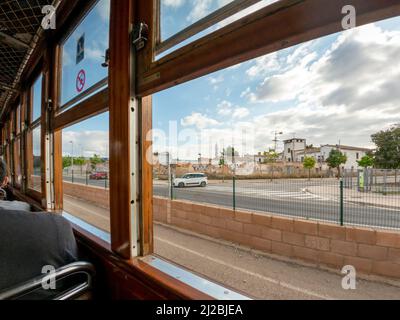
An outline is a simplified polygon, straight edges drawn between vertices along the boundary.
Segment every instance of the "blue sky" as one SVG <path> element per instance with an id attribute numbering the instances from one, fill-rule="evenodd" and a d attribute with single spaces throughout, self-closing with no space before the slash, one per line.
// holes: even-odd
<path id="1" fill-rule="evenodd" d="M 196 159 L 199 153 L 205 156 L 214 156 L 216 143 L 219 147 L 233 145 L 243 154 L 264 151 L 273 146 L 273 131 L 283 131 L 282 139 L 296 136 L 307 139 L 308 144 L 316 145 L 341 142 L 348 145 L 371 147 L 370 135 L 397 122 L 400 117 L 400 91 L 395 89 L 400 81 L 400 67 L 397 61 L 400 54 L 400 18 L 396 18 L 332 35 L 245 62 L 158 93 L 153 98 L 154 151 L 171 151 L 175 157 L 182 159 Z M 108 26 L 109 0 L 101 0 L 94 10 L 89 14 L 82 25 L 77 28 L 65 44 L 63 78 L 64 103 L 77 94 L 75 86 L 76 75 L 83 68 L 88 76 L 85 89 L 105 76 L 108 72 L 101 65 L 108 40 Z M 108 113 L 63 130 L 63 154 L 69 154 L 71 149 L 70 141 L 81 148 L 75 148 L 77 155 L 84 151 L 85 156 L 90 156 L 95 152 L 107 157 L 108 149 Z M 161 19 L 162 33 L 164 39 L 230 1 L 224 0 L 162 0 L 162 15 Z M 85 58 L 78 66 L 75 62 L 76 40 L 85 33 Z M 264 0 L 260 4 L 233 17 L 202 33 L 210 32 L 275 0 Z"/>
<path id="2" fill-rule="evenodd" d="M 214 156 L 216 143 L 221 151 L 222 147 L 233 144 L 242 154 L 264 151 L 273 146 L 274 131 L 284 131 L 282 139 L 296 136 L 307 139 L 307 143 L 317 145 L 338 143 L 363 147 L 374 147 L 370 139 L 370 135 L 399 121 L 400 113 L 400 98 L 395 89 L 400 79 L 400 70 L 396 60 L 400 53 L 400 18 L 396 18 L 328 36 L 243 63 L 155 94 L 153 98 L 153 122 L 155 130 L 154 151 L 170 151 L 179 159 L 197 159 L 198 153 L 207 156 Z M 175 20 L 170 16 L 164 19 L 169 22 L 169 30 L 179 30 L 188 15 L 189 2 L 182 1 L 181 7 L 171 7 L 168 12 L 176 15 Z M 172 129 L 177 126 L 178 138 Z M 252 137 L 243 139 L 246 134 Z M 172 21 L 181 21 L 174 25 Z"/>

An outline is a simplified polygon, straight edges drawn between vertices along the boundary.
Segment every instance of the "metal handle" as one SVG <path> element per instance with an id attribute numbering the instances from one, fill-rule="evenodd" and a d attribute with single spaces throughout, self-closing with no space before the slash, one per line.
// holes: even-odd
<path id="1" fill-rule="evenodd" d="M 78 274 L 83 274 L 87 276 L 85 283 L 81 282 L 75 286 L 53 298 L 53 300 L 67 300 L 75 298 L 91 289 L 95 270 L 93 265 L 87 262 L 78 262 L 59 268 L 54 275 L 56 282 Z M 10 289 L 0 292 L 0 300 L 16 300 L 30 293 L 42 288 L 43 281 L 49 274 L 40 276 Z"/>

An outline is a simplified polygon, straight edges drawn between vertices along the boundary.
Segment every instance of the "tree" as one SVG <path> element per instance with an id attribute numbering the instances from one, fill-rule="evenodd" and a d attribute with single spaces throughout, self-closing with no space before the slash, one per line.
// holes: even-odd
<path id="1" fill-rule="evenodd" d="M 85 158 L 81 157 L 76 157 L 78 158 L 74 158 L 74 165 L 83 166 L 86 162 Z"/>
<path id="2" fill-rule="evenodd" d="M 347 156 L 338 150 L 334 149 L 332 149 L 330 153 L 328 158 L 326 160 L 327 163 L 330 168 L 336 168 L 338 171 L 338 179 L 339 179 L 341 175 L 340 172 L 340 167 L 341 165 L 346 163 L 347 161 Z"/>
<path id="3" fill-rule="evenodd" d="M 223 153 L 222 154 L 219 160 L 219 166 L 222 167 L 225 165 L 225 161 Z"/>
<path id="4" fill-rule="evenodd" d="M 375 144 L 377 148 L 375 152 L 375 167 L 383 169 L 400 169 L 400 125 L 397 125 L 385 131 L 381 131 L 371 136 L 372 140 Z"/>
<path id="5" fill-rule="evenodd" d="M 279 154 L 276 152 L 272 150 L 264 152 L 264 163 L 275 163 L 279 157 Z"/>
<path id="6" fill-rule="evenodd" d="M 93 170 L 96 168 L 96 164 L 97 165 L 104 162 L 103 159 L 101 159 L 99 155 L 94 154 L 94 156 L 90 158 L 90 163 Z"/>
<path id="7" fill-rule="evenodd" d="M 313 169 L 315 167 L 316 163 L 316 161 L 314 157 L 305 157 L 303 163 L 304 168 L 309 170 L 309 181 L 311 178 L 311 169 Z"/>
<path id="8" fill-rule="evenodd" d="M 363 168 L 365 168 L 372 167 L 374 164 L 374 158 L 372 156 L 366 155 L 362 157 L 361 160 L 357 161 L 358 165 Z"/>
<path id="9" fill-rule="evenodd" d="M 62 157 L 62 163 L 63 169 L 64 169 L 71 166 L 72 165 L 72 161 L 71 157 Z"/>

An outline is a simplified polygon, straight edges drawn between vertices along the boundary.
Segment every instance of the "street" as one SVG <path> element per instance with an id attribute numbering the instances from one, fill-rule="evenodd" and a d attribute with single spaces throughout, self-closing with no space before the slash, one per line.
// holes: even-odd
<path id="1" fill-rule="evenodd" d="M 340 202 L 338 197 L 320 195 L 307 192 L 308 188 L 327 189 L 340 183 L 334 179 L 316 179 L 309 181 L 305 179 L 283 179 L 281 180 L 256 180 L 236 181 L 235 200 L 233 194 L 233 181 L 210 181 L 206 188 L 195 187 L 189 188 L 173 188 L 173 198 L 177 200 L 186 200 L 224 206 L 232 208 L 235 202 L 236 208 L 265 212 L 340 223 Z M 343 220 L 345 224 L 361 225 L 388 228 L 400 228 L 400 201 L 392 203 L 390 207 L 383 205 L 379 206 L 353 202 L 345 200 L 343 204 Z M 168 184 L 163 181 L 154 181 L 154 196 L 168 197 Z"/>

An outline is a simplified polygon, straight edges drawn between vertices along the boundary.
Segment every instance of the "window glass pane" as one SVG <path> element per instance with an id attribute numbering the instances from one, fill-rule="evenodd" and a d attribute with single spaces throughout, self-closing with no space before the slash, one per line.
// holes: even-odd
<path id="1" fill-rule="evenodd" d="M 64 197 L 64 211 L 65 211 L 106 232 L 110 231 L 109 177 L 109 113 L 107 112 L 84 121 L 63 130 L 62 137 L 62 157 L 64 188 L 63 186 Z"/>
<path id="2" fill-rule="evenodd" d="M 43 78 L 41 74 L 38 79 L 35 82 L 33 86 L 32 93 L 32 122 L 33 122 L 39 118 L 40 118 L 41 114 L 42 94 L 42 80 Z"/>
<path id="3" fill-rule="evenodd" d="M 108 76 L 108 67 L 101 66 L 105 61 L 106 50 L 108 49 L 109 43 L 110 0 L 100 0 L 92 10 L 88 14 L 66 41 L 63 46 L 62 53 L 62 69 L 61 92 L 61 105 L 63 105 L 92 86 Z"/>
<path id="4" fill-rule="evenodd" d="M 17 186 L 20 186 L 22 181 L 21 166 L 21 159 L 20 144 L 20 140 L 19 138 L 14 141 L 14 172 L 15 182 Z"/>
<path id="5" fill-rule="evenodd" d="M 165 40 L 194 23 L 216 10 L 233 1 L 233 0 L 212 1 L 206 0 L 185 1 L 183 0 L 161 0 L 161 6 L 160 12 L 161 16 L 161 39 Z"/>
<path id="6" fill-rule="evenodd" d="M 30 160 L 28 163 L 28 175 L 29 179 L 28 184 L 28 188 L 40 192 L 42 191 L 41 186 L 41 174 L 42 176 L 41 167 L 41 127 L 39 126 L 29 132 L 28 137 L 29 141 L 28 142 L 32 147 L 32 153 L 30 156 Z"/>
<path id="7" fill-rule="evenodd" d="M 348 226 L 354 225 L 377 229 L 400 229 L 398 214 L 400 207 L 398 176 L 400 167 L 398 154 L 400 109 L 398 89 L 400 74 L 400 17 L 334 34 L 254 59 L 166 90 L 153 95 L 153 111 L 154 233 L 155 253 L 227 285 L 233 286 L 257 298 L 271 298 L 270 286 L 264 276 L 293 284 L 293 274 L 304 271 L 278 263 L 274 272 L 266 272 L 271 261 L 251 250 L 290 256 L 294 247 L 284 250 L 291 243 L 308 252 L 307 243 L 287 238 L 286 225 L 270 227 L 269 223 L 279 216 L 339 225 L 341 204 L 345 213 L 343 223 Z M 313 247 L 316 255 L 330 249 Z M 302 288 L 310 291 L 311 285 L 305 281 Z M 205 172 L 207 178 L 191 178 Z M 371 198 L 375 206 L 364 205 Z M 341 202 L 340 190 L 347 201 Z M 340 188 L 340 177 L 346 188 Z"/>
<path id="8" fill-rule="evenodd" d="M 171 37 L 198 21 L 226 5 L 230 4 L 234 0 L 197 0 L 193 1 L 177 0 L 161 0 L 160 17 L 161 42 Z M 261 0 L 246 8 L 241 10 L 225 19 L 200 32 L 186 40 L 163 53 L 157 56 L 158 59 L 179 48 L 217 30 L 258 10 L 280 0 Z"/>

